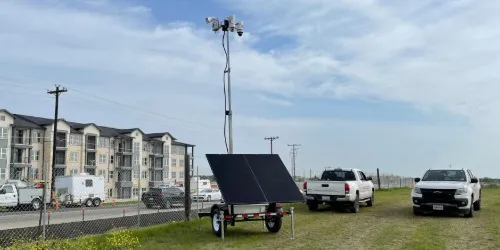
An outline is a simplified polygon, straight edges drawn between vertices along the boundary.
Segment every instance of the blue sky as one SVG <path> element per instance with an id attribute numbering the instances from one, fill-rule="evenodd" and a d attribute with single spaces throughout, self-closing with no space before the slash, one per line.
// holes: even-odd
<path id="1" fill-rule="evenodd" d="M 222 71 L 225 65 L 220 35 L 212 33 L 203 18 L 210 16 L 223 18 L 232 13 L 245 24 L 244 37 L 231 36 L 231 47 L 235 149 L 236 153 L 267 153 L 270 147 L 263 137 L 280 136 L 274 147 L 288 167 L 290 161 L 288 143 L 302 143 L 297 160 L 297 173 L 312 171 L 317 174 L 326 166 L 357 167 L 373 173 L 378 167 L 382 172 L 410 176 L 421 175 L 427 168 L 453 165 L 472 168 L 478 175 L 499 176 L 497 153 L 500 149 L 500 116 L 498 58 L 500 35 L 496 27 L 499 4 L 495 2 L 453 1 L 406 1 L 404 5 L 397 1 L 304 1 L 224 0 L 202 1 L 173 0 L 119 1 L 114 0 L 34 1 L 0 1 L 0 85 L 3 93 L 0 106 L 13 112 L 52 117 L 53 99 L 44 92 L 58 83 L 70 89 L 62 98 L 61 114 L 65 119 L 119 127 L 140 127 L 149 132 L 169 131 L 180 140 L 196 144 L 196 160 L 201 172 L 209 172 L 204 153 L 224 153 Z M 125 103 L 131 108 L 114 102 Z"/>

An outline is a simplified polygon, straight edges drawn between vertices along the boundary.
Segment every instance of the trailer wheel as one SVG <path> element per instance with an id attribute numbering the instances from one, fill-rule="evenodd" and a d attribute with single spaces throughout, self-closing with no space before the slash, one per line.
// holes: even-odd
<path id="1" fill-rule="evenodd" d="M 222 230 L 227 231 L 227 224 L 225 223 L 225 219 L 223 219 L 223 221 L 224 227 L 221 226 L 220 217 L 220 210 L 221 209 L 217 208 L 213 210 L 212 211 L 211 216 L 211 220 L 212 230 L 217 237 L 221 237 L 222 233 Z"/>
<path id="2" fill-rule="evenodd" d="M 100 206 L 101 200 L 100 198 L 95 198 L 93 201 L 93 205 L 96 207 Z"/>
<path id="3" fill-rule="evenodd" d="M 37 198 L 36 198 L 32 200 L 31 205 L 34 211 L 35 210 L 39 210 L 41 207 L 41 200 Z"/>
<path id="4" fill-rule="evenodd" d="M 92 207 L 93 205 L 93 203 L 92 198 L 91 200 L 90 198 L 86 200 L 85 203 L 86 207 Z"/>
<path id="5" fill-rule="evenodd" d="M 269 216 L 265 218 L 265 224 L 268 231 L 272 233 L 276 233 L 279 232 L 282 226 L 282 217 L 280 216 Z"/>

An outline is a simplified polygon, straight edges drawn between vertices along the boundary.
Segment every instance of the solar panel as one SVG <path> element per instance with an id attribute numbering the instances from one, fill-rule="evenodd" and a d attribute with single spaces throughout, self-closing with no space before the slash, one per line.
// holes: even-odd
<path id="1" fill-rule="evenodd" d="M 231 205 L 254 204 L 262 204 L 278 202 L 285 203 L 303 201 L 304 199 L 298 188 L 278 155 L 264 154 L 207 154 L 207 159 L 226 203 Z"/>

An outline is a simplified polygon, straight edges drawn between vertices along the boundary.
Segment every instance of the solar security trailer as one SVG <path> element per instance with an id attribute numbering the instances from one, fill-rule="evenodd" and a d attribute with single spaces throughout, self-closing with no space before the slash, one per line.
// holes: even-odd
<path id="1" fill-rule="evenodd" d="M 278 154 L 207 154 L 206 156 L 223 197 L 224 203 L 212 205 L 210 212 L 203 213 L 199 213 L 201 231 L 201 217 L 211 217 L 212 230 L 216 236 L 224 238 L 224 231 L 226 231 L 228 225 L 235 226 L 235 222 L 254 221 L 264 221 L 265 226 L 269 232 L 274 233 L 279 232 L 281 228 L 283 216 L 290 215 L 292 225 L 291 230 L 293 240 L 294 236 L 294 214 L 293 207 L 288 211 L 283 211 L 281 203 L 285 203 L 304 202 L 304 198 L 289 173 Z"/>

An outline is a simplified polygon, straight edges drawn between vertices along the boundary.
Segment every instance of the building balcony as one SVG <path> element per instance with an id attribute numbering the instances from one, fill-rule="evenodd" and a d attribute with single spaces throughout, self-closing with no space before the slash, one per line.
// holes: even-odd
<path id="1" fill-rule="evenodd" d="M 85 148 L 87 152 L 91 151 L 89 152 L 95 152 L 96 150 L 96 145 L 95 143 L 87 142 Z"/>
<path id="2" fill-rule="evenodd" d="M 23 157 L 25 158 L 14 158 L 12 162 L 11 161 L 11 166 L 13 167 L 20 168 L 31 167 L 31 162 L 30 162 L 28 157 Z"/>
<path id="3" fill-rule="evenodd" d="M 56 139 L 56 149 L 59 150 L 66 150 L 67 148 L 67 144 L 65 139 Z"/>
<path id="4" fill-rule="evenodd" d="M 163 181 L 149 181 L 148 184 L 149 188 L 152 188 L 157 187 L 162 184 L 163 184 Z"/>
<path id="5" fill-rule="evenodd" d="M 29 144 L 31 143 L 30 142 L 29 138 L 14 138 L 16 139 L 12 140 L 12 145 L 16 148 L 29 148 L 33 146 Z"/>
<path id="6" fill-rule="evenodd" d="M 116 153 L 118 154 L 127 155 L 132 155 L 133 153 L 132 148 L 123 148 L 119 147 Z"/>
<path id="7" fill-rule="evenodd" d="M 133 187 L 133 183 L 130 179 L 130 181 L 126 180 L 124 181 L 116 181 L 115 184 L 116 188 L 120 189 L 121 188 L 129 188 Z"/>

